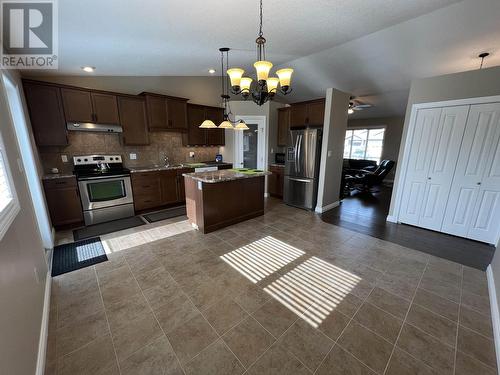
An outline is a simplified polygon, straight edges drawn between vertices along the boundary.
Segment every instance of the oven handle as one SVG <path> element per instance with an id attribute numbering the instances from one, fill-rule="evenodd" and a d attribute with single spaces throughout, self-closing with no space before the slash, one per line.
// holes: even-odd
<path id="1" fill-rule="evenodd" d="M 126 174 L 122 175 L 118 175 L 106 176 L 88 177 L 82 178 L 78 178 L 78 181 L 84 181 L 104 179 L 113 179 L 117 178 L 130 177 L 130 175 L 129 174 Z"/>

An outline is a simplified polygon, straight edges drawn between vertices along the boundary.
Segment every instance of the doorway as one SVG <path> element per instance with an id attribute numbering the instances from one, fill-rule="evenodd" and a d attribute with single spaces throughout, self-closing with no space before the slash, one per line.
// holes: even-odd
<path id="1" fill-rule="evenodd" d="M 243 120 L 249 128 L 249 130 L 242 131 L 236 130 L 234 131 L 235 139 L 235 145 L 234 166 L 237 168 L 264 169 L 267 163 L 266 142 L 266 116 L 236 116 L 236 120 Z"/>

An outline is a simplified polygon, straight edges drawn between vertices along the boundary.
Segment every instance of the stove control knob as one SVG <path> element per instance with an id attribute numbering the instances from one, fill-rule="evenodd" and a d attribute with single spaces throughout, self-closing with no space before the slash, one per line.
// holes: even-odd
<path id="1" fill-rule="evenodd" d="M 83 160 L 86 162 L 89 160 L 86 158 Z"/>
<path id="2" fill-rule="evenodd" d="M 81 162 L 81 158 L 79 158 L 78 157 L 77 162 Z"/>

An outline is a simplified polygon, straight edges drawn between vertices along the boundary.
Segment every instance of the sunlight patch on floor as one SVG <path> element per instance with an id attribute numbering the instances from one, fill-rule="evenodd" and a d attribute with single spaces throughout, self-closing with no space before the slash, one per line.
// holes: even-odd
<path id="1" fill-rule="evenodd" d="M 305 252 L 274 238 L 271 236 L 266 236 L 247 245 L 245 245 L 220 257 L 222 260 L 251 280 L 254 284 L 282 268 L 293 261 L 305 254 Z"/>
<path id="2" fill-rule="evenodd" d="M 127 249 L 154 242 L 194 230 L 187 220 L 151 227 L 147 225 L 133 228 L 107 235 L 101 236 L 101 241 L 106 253 L 110 253 L 122 251 Z"/>
<path id="3" fill-rule="evenodd" d="M 317 328 L 326 317 L 341 303 L 344 298 L 356 285 L 362 279 L 357 276 L 316 257 L 311 257 L 287 273 L 264 288 L 265 291 L 282 304 L 305 320 L 314 327 Z"/>

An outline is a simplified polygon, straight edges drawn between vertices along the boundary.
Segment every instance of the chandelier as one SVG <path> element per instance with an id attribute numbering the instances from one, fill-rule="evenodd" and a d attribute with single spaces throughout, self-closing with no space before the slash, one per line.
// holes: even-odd
<path id="1" fill-rule="evenodd" d="M 218 128 L 223 129 L 245 130 L 249 129 L 245 122 L 242 120 L 237 121 L 232 118 L 232 113 L 230 109 L 229 99 L 230 99 L 228 88 L 227 77 L 224 73 L 225 69 L 225 66 L 227 70 L 228 60 L 229 60 L 228 55 L 230 48 L 225 47 L 223 48 L 219 48 L 221 55 L 221 85 L 222 93 L 221 95 L 223 111 L 223 121 L 218 126 L 211 120 L 204 120 L 202 124 L 198 128 L 210 129 L 214 129 Z M 224 64 L 224 53 L 226 57 L 226 64 Z"/>
<path id="2" fill-rule="evenodd" d="M 257 48 L 257 61 L 253 64 L 256 70 L 257 81 L 255 85 L 252 85 L 252 78 L 248 77 L 243 77 L 244 70 L 240 68 L 232 68 L 227 70 L 231 83 L 231 92 L 236 95 L 240 94 L 245 101 L 251 95 L 253 101 L 260 106 L 269 100 L 273 99 L 277 92 L 286 95 L 292 91 L 290 85 L 293 69 L 289 68 L 276 70 L 277 77 L 269 77 L 269 73 L 273 65 L 270 61 L 266 61 L 265 48 L 266 39 L 263 36 L 262 26 L 263 22 L 263 13 L 262 0 L 260 0 L 260 24 L 258 36 L 256 40 Z"/>

